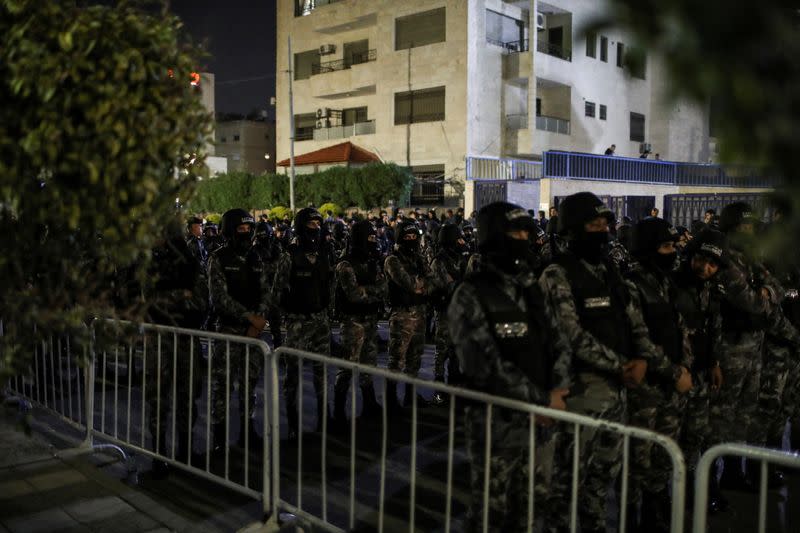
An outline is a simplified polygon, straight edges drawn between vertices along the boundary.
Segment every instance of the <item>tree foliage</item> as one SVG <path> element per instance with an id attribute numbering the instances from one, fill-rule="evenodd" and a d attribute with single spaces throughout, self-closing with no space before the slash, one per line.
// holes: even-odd
<path id="1" fill-rule="evenodd" d="M 30 334 L 34 325 L 49 333 L 79 328 L 89 317 L 119 314 L 132 318 L 140 316 L 141 308 L 119 309 L 115 284 L 119 271 L 128 271 L 131 278 L 145 281 L 149 251 L 175 215 L 175 199 L 187 197 L 204 165 L 204 148 L 212 121 L 203 108 L 198 90 L 190 85 L 190 73 L 198 68 L 196 52 L 178 43 L 179 21 L 167 12 L 146 14 L 129 1 L 113 7 L 81 7 L 71 0 L 0 0 L 0 148 L 0 263 L 4 327 L 3 364 L 6 369 L 15 356 L 13 339 Z"/>
<path id="2" fill-rule="evenodd" d="M 336 204 L 337 208 L 358 207 L 364 209 L 388 205 L 391 200 L 403 206 L 408 200 L 413 183 L 413 177 L 405 168 L 392 164 L 374 163 L 359 168 L 334 167 L 318 173 L 297 175 L 295 184 L 296 206 L 304 206 L 312 203 L 318 206 L 328 203 Z M 195 212 L 223 212 L 229 209 L 241 207 L 251 210 L 267 209 L 289 204 L 289 192 L 288 175 L 258 175 L 242 172 L 233 172 L 205 180 L 198 185 L 196 193 L 187 204 L 188 209 Z"/>

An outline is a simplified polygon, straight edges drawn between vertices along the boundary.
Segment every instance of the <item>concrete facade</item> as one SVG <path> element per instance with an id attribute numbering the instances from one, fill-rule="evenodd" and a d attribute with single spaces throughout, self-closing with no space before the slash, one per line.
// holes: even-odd
<path id="1" fill-rule="evenodd" d="M 374 59 L 342 69 L 325 70 L 293 81 L 295 117 L 327 108 L 339 110 L 366 106 L 369 127 L 337 130 L 318 122 L 312 138 L 295 142 L 296 155 L 348 140 L 379 155 L 383 160 L 413 167 L 444 165 L 445 179 L 464 180 L 466 156 L 485 156 L 540 160 L 543 151 L 554 149 L 600 153 L 614 143 L 620 156 L 639 157 L 640 141 L 631 141 L 631 111 L 645 116 L 644 139 L 665 160 L 708 161 L 709 151 L 707 110 L 670 101 L 668 81 L 657 58 L 648 57 L 643 80 L 617 65 L 618 43 L 627 50 L 633 39 L 613 28 L 596 35 L 595 57 L 589 57 L 582 28 L 610 9 L 605 0 L 403 0 L 343 0 L 315 7 L 303 16 L 295 16 L 296 0 L 278 0 L 277 99 L 277 158 L 289 156 L 288 39 L 291 35 L 293 56 L 332 45 L 317 61 L 345 60 L 347 44 L 367 40 L 367 48 L 374 51 Z M 395 93 L 445 86 L 445 120 L 395 126 Z M 446 11 L 446 40 L 403 50 L 396 46 L 398 18 L 443 7 Z M 473 189 L 467 182 L 462 205 L 473 205 Z M 585 117 L 586 102 L 595 103 L 595 117 Z M 601 36 L 607 45 L 606 61 L 601 60 Z M 543 15 L 543 26 L 537 29 L 537 13 Z M 600 119 L 600 105 L 605 106 L 605 119 Z M 336 131 L 336 141 L 330 141 L 328 132 Z"/>
<path id="2" fill-rule="evenodd" d="M 274 173 L 276 168 L 275 145 L 275 122 L 245 120 L 216 122 L 215 141 L 215 149 L 216 155 L 227 159 L 227 167 L 229 171 L 244 171 L 258 174 L 265 173 Z"/>

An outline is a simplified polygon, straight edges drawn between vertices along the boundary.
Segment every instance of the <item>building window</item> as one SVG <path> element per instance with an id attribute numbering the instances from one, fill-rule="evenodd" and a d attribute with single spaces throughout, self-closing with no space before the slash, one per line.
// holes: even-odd
<path id="1" fill-rule="evenodd" d="M 406 92 L 395 93 L 395 125 L 400 125 L 414 123 L 440 121 L 445 120 L 445 87 L 438 87 L 429 89 Z"/>
<path id="2" fill-rule="evenodd" d="M 315 129 L 317 120 L 316 113 L 309 113 L 305 114 L 294 115 L 295 129 L 295 140 L 301 141 L 313 139 Z"/>
<path id="3" fill-rule="evenodd" d="M 397 18 L 395 22 L 395 50 L 403 50 L 446 41 L 446 8 L 442 8 Z"/>
<path id="4" fill-rule="evenodd" d="M 596 47 L 597 35 L 594 33 L 587 33 L 586 40 L 586 57 L 596 58 Z"/>
<path id="5" fill-rule="evenodd" d="M 541 116 L 542 114 L 542 102 L 541 98 L 536 98 L 536 116 Z"/>
<path id="6" fill-rule="evenodd" d="M 585 116 L 588 117 L 594 118 L 595 116 L 595 103 L 587 101 L 586 103 L 585 101 Z"/>
<path id="7" fill-rule="evenodd" d="M 645 141 L 645 116 L 642 114 L 631 112 L 630 115 L 630 141 L 643 142 Z"/>
<path id="8" fill-rule="evenodd" d="M 365 105 L 365 107 L 352 108 L 342 109 L 342 125 L 346 126 L 350 126 L 354 124 L 368 122 L 368 109 Z"/>
<path id="9" fill-rule="evenodd" d="M 636 61 L 631 62 L 630 67 L 631 75 L 636 78 L 644 80 L 646 79 L 646 73 L 647 59 L 646 55 L 640 51 L 640 56 L 639 53 Z"/>
<path id="10" fill-rule="evenodd" d="M 486 41 L 491 44 L 505 47 L 510 51 L 522 51 L 526 48 L 525 35 L 525 22 L 487 9 L 485 22 L 486 30 Z"/>
<path id="11" fill-rule="evenodd" d="M 222 135 L 220 143 L 221 142 L 223 143 L 227 142 L 227 140 L 225 136 L 223 136 Z"/>
<path id="12" fill-rule="evenodd" d="M 318 50 L 313 50 L 294 54 L 294 80 L 300 80 L 307 79 L 311 77 L 314 65 L 318 65 L 320 62 L 320 58 Z"/>
<path id="13" fill-rule="evenodd" d="M 602 120 L 606 120 L 607 118 L 607 106 L 600 103 L 599 108 L 599 119 Z"/>
<path id="14" fill-rule="evenodd" d="M 600 36 L 600 60 L 604 62 L 608 62 L 608 39 L 604 36 Z"/>
<path id="15" fill-rule="evenodd" d="M 233 137 L 233 141 L 236 142 L 238 142 L 240 139 L 240 135 L 236 134 Z"/>
<path id="16" fill-rule="evenodd" d="M 624 44 L 618 41 L 617 46 L 617 66 L 621 68 L 624 66 Z"/>

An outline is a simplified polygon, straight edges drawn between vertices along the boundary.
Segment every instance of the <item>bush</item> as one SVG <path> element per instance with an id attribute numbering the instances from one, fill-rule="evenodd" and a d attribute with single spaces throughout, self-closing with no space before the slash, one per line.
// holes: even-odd
<path id="1" fill-rule="evenodd" d="M 277 219 L 281 220 L 287 217 L 291 220 L 293 217 L 291 210 L 287 207 L 283 206 L 275 206 L 269 210 L 269 217 L 272 219 Z"/>
<path id="2" fill-rule="evenodd" d="M 88 317 L 118 315 L 135 320 L 144 316 L 141 300 L 120 303 L 117 273 L 125 271 L 128 277 L 145 287 L 150 251 L 168 226 L 184 227 L 175 214 L 175 198 L 188 198 L 199 174 L 206 172 L 204 148 L 210 131 L 211 118 L 202 105 L 198 89 L 189 84 L 190 74 L 199 63 L 197 55 L 178 42 L 179 20 L 166 12 L 147 14 L 125 1 L 113 7 L 97 6 L 83 7 L 70 0 L 5 0 L 0 3 L 0 228 L 4 239 L 0 240 L 4 334 L 0 340 L 0 373 L 25 368 L 34 329 L 45 334 L 81 332 Z"/>
<path id="3" fill-rule="evenodd" d="M 221 222 L 221 214 L 217 213 L 212 213 L 205 216 L 206 220 L 208 223 L 212 223 L 218 226 Z"/>
<path id="4" fill-rule="evenodd" d="M 320 213 L 325 217 L 327 212 L 330 211 L 336 216 L 344 213 L 341 207 L 336 204 L 329 202 L 326 203 L 322 204 L 319 208 Z"/>

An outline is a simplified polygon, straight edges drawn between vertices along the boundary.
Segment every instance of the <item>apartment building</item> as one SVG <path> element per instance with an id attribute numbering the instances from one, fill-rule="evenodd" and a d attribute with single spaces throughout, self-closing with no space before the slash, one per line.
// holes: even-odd
<path id="1" fill-rule="evenodd" d="M 670 101 L 669 86 L 657 57 L 649 56 L 635 73 L 625 66 L 632 39 L 616 29 L 584 37 L 583 28 L 610 8 L 603 0 L 403 0 L 278 0 L 277 158 L 288 158 L 290 138 L 288 100 L 288 36 L 292 45 L 296 153 L 302 154 L 347 140 L 386 160 L 409 166 L 428 192 L 425 203 L 440 203 L 448 197 L 473 206 L 473 187 L 466 179 L 466 158 L 471 156 L 540 160 L 542 152 L 554 149 L 598 153 L 615 143 L 617 155 L 635 157 L 648 148 L 663 159 L 706 162 L 709 157 L 708 111 L 699 107 Z"/>
<path id="2" fill-rule="evenodd" d="M 241 120 L 233 120 L 217 121 L 215 131 L 215 149 L 216 155 L 227 159 L 227 167 L 229 171 L 244 171 L 257 174 L 266 173 L 274 173 L 276 165 L 275 150 L 275 123 L 271 121 Z"/>

